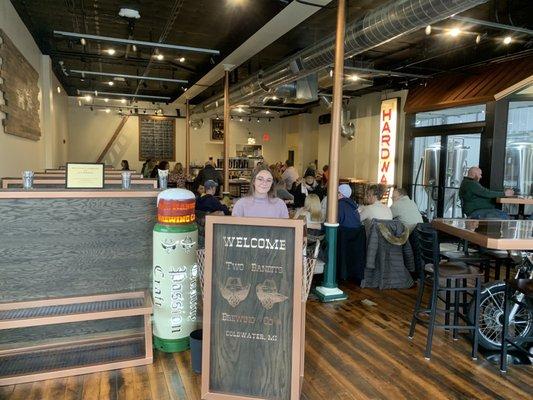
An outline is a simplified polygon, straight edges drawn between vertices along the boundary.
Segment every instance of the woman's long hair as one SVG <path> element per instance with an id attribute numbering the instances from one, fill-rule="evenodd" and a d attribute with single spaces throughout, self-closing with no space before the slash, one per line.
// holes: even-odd
<path id="1" fill-rule="evenodd" d="M 260 171 L 266 171 L 271 175 L 272 179 L 273 179 L 272 184 L 268 192 L 268 198 L 275 198 L 276 196 L 275 184 L 274 179 L 272 172 L 268 166 L 264 164 L 256 167 L 253 172 L 251 177 L 250 184 L 250 188 L 248 192 L 248 196 L 252 196 L 253 197 L 255 193 L 255 188 L 254 186 L 255 180 Z"/>
<path id="2" fill-rule="evenodd" d="M 315 194 L 310 193 L 306 198 L 304 204 L 304 209 L 310 213 L 311 219 L 313 221 L 320 221 L 321 219 L 321 204 L 319 196 Z"/>

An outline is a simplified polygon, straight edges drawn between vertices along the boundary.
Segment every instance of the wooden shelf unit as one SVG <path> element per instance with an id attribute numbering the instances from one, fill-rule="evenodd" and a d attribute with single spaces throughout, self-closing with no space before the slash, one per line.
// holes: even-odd
<path id="1" fill-rule="evenodd" d="M 150 295 L 146 292 L 119 293 L 61 298 L 0 304 L 0 330 L 107 319 L 140 316 L 144 317 L 144 331 L 137 333 L 111 333 L 99 338 L 78 339 L 30 346 L 0 350 L 0 386 L 23 383 L 135 366 L 149 364 L 153 362 L 151 318 L 152 304 Z"/>

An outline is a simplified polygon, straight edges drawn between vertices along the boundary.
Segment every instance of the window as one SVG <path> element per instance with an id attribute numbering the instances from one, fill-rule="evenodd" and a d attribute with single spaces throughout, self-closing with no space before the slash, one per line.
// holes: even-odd
<path id="1" fill-rule="evenodd" d="M 481 122 L 485 121 L 485 113 L 486 107 L 484 103 L 483 105 L 478 105 L 437 110 L 426 112 L 416 113 L 415 122 L 415 127 L 419 128 L 420 127 L 437 126 L 455 124 L 475 122 Z"/>

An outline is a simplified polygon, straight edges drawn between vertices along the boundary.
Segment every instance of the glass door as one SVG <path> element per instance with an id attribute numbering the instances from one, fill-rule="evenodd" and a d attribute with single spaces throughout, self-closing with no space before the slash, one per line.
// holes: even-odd
<path id="1" fill-rule="evenodd" d="M 437 217 L 463 217 L 458 193 L 460 185 L 469 167 L 479 165 L 480 142 L 481 134 L 458 134 L 455 135 L 420 137 L 414 139 L 413 192 L 413 199 L 418 206 L 420 211 L 430 220 Z"/>
<path id="2" fill-rule="evenodd" d="M 479 165 L 480 144 L 481 134 L 468 134 L 466 135 L 451 135 L 447 136 L 447 144 L 446 165 L 444 195 L 442 207 L 443 211 L 442 215 L 446 218 L 463 218 L 461 204 L 459 197 L 459 188 L 464 177 L 470 167 Z"/>

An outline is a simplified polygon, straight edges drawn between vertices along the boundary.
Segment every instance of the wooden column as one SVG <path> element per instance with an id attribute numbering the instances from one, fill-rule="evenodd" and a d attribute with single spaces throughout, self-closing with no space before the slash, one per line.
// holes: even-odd
<path id="1" fill-rule="evenodd" d="M 227 67 L 225 70 L 224 85 L 224 192 L 228 193 L 230 192 L 229 181 L 229 151 L 230 121 L 230 115 L 229 92 L 229 70 Z"/>
<path id="2" fill-rule="evenodd" d="M 186 176 L 189 176 L 190 170 L 190 107 L 189 100 L 187 97 L 186 102 L 186 144 L 185 165 L 185 172 Z"/>
<path id="3" fill-rule="evenodd" d="M 332 114 L 332 127 L 330 139 L 330 144 L 329 167 L 330 174 L 328 182 L 328 194 L 327 219 L 324 225 L 328 247 L 328 261 L 324 273 L 324 279 L 321 286 L 316 287 L 316 293 L 320 301 L 325 302 L 343 300 L 347 298 L 346 294 L 337 287 L 336 276 L 337 241 L 338 221 L 338 203 L 337 199 L 338 187 L 338 161 L 341 126 L 342 101 L 343 97 L 344 53 L 345 23 L 345 14 L 346 0 L 338 0 L 338 6 L 335 51 Z"/>
<path id="4" fill-rule="evenodd" d="M 329 170 L 330 173 L 328 181 L 328 195 L 327 222 L 330 224 L 337 224 L 338 208 L 338 203 L 336 200 L 338 189 L 339 165 L 338 161 L 341 126 L 342 100 L 343 96 L 344 54 L 345 22 L 345 0 L 339 0 L 338 5 L 335 53 L 332 112 L 332 129 L 330 139 Z"/>

